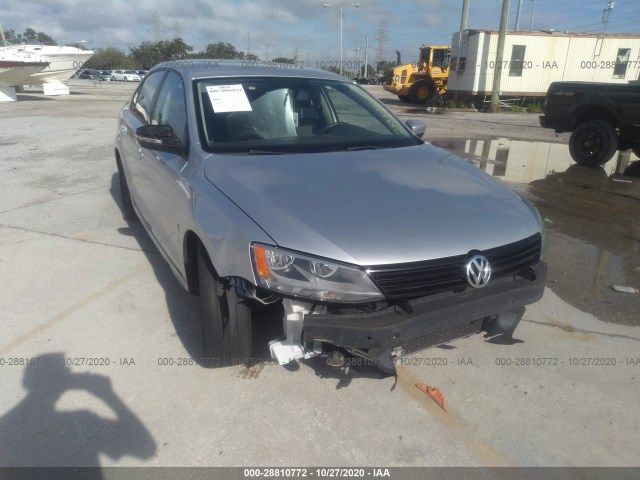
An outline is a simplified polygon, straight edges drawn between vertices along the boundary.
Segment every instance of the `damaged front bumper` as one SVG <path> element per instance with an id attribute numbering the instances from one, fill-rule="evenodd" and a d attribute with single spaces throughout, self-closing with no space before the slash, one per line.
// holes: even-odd
<path id="1" fill-rule="evenodd" d="M 546 277 L 546 263 L 540 262 L 527 277 L 515 276 L 495 280 L 485 287 L 478 289 L 468 288 L 462 293 L 448 292 L 406 301 L 372 313 L 331 313 L 327 307 L 303 303 L 292 300 L 284 300 L 285 312 L 284 324 L 287 340 L 270 342 L 271 355 L 281 364 L 302 358 L 308 358 L 321 352 L 322 343 L 334 345 L 381 362 L 382 366 L 389 365 L 393 356 L 408 354 L 473 334 L 483 330 L 490 336 L 511 336 L 524 312 L 524 306 L 535 302 L 543 296 Z"/>

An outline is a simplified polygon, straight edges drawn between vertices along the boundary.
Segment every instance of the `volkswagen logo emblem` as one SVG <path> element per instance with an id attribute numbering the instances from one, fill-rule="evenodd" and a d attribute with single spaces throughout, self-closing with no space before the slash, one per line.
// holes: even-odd
<path id="1" fill-rule="evenodd" d="M 491 275 L 491 268 L 487 259 L 480 255 L 474 255 L 466 265 L 466 275 L 469 285 L 474 288 L 482 288 L 489 282 Z"/>

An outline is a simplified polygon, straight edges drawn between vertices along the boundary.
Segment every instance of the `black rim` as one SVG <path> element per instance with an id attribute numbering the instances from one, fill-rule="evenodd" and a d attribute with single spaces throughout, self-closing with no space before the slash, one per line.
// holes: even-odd
<path id="1" fill-rule="evenodd" d="M 583 157 L 591 159 L 599 156 L 604 148 L 602 136 L 593 130 L 588 130 L 582 133 L 581 133 L 576 142 L 576 147 L 579 154 Z"/>

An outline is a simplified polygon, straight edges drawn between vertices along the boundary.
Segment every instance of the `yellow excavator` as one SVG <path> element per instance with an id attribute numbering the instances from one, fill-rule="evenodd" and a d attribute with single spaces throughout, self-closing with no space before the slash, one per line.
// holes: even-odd
<path id="1" fill-rule="evenodd" d="M 446 92 L 447 86 L 451 48 L 447 46 L 420 46 L 419 62 L 415 63 L 397 66 L 393 71 L 393 76 L 390 81 L 383 83 L 384 90 L 394 94 L 402 101 L 417 104 L 424 104 L 434 95 L 441 95 Z"/>

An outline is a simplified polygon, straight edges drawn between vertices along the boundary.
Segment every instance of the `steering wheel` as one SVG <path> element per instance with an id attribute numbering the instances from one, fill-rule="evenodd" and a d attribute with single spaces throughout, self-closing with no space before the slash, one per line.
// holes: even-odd
<path id="1" fill-rule="evenodd" d="M 339 126 L 351 125 L 345 122 L 337 122 L 326 126 L 320 130 L 317 134 L 318 136 L 327 134 L 335 128 Z"/>

